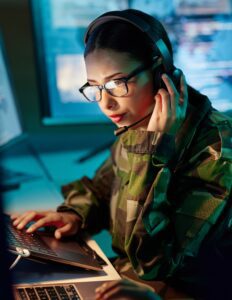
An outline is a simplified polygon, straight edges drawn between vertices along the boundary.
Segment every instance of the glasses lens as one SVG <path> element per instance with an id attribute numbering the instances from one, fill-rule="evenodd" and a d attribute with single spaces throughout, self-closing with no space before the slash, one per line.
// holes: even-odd
<path id="1" fill-rule="evenodd" d="M 126 83 L 122 80 L 114 80 L 107 82 L 105 85 L 105 89 L 112 95 L 118 97 L 126 95 L 128 91 Z"/>
<path id="2" fill-rule="evenodd" d="M 88 100 L 92 102 L 96 102 L 101 100 L 101 94 L 100 89 L 96 86 L 88 86 L 83 89 L 83 93 Z"/>

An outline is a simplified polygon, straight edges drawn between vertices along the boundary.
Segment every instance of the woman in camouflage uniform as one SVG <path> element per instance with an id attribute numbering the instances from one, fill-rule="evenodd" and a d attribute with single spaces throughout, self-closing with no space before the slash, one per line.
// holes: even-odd
<path id="1" fill-rule="evenodd" d="M 149 114 L 147 118 L 132 127 L 118 138 L 112 148 L 112 154 L 97 171 L 93 180 L 86 177 L 63 187 L 64 202 L 56 212 L 40 212 L 30 211 L 18 216 L 12 216 L 15 226 L 21 230 L 31 220 L 37 220 L 27 231 L 32 232 L 45 225 L 56 224 L 58 228 L 55 232 L 55 238 L 76 234 L 81 228 L 93 233 L 107 228 L 112 235 L 112 245 L 118 257 L 113 263 L 123 278 L 129 278 L 144 285 L 123 280 L 117 284 L 113 283 L 106 284 L 97 291 L 96 299 L 113 299 L 118 296 L 125 296 L 125 299 L 158 299 L 155 293 L 150 293 L 143 283 L 150 286 L 164 298 L 171 298 L 174 291 L 170 286 L 178 283 L 182 289 L 193 286 L 198 288 L 196 264 L 200 261 L 202 245 L 222 214 L 227 203 L 232 183 L 232 153 L 231 148 L 232 122 L 213 108 L 207 97 L 202 95 L 186 84 L 184 74 L 180 76 L 179 88 L 174 84 L 172 74 L 164 74 L 163 63 L 160 59 L 160 53 L 154 53 L 154 48 L 148 36 L 129 22 L 115 18 L 104 22 L 100 22 L 86 39 L 85 58 L 88 82 L 81 90 L 89 101 L 97 101 L 102 112 L 119 127 L 131 125 Z M 140 17 L 151 26 L 155 41 L 162 39 L 172 57 L 172 48 L 166 32 L 160 22 L 148 15 L 135 10 L 126 10 L 118 14 L 124 17 L 128 14 Z"/>

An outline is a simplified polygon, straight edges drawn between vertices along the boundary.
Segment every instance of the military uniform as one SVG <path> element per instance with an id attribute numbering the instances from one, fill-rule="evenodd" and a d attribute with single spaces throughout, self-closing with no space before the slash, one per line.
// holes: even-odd
<path id="1" fill-rule="evenodd" d="M 186 267 L 189 258 L 197 257 L 200 247 L 207 234 L 223 212 L 232 186 L 232 120 L 212 108 L 209 99 L 189 87 L 189 101 L 187 116 L 176 137 L 165 134 L 161 135 L 156 133 L 139 130 L 130 130 L 120 136 L 112 148 L 112 154 L 96 172 L 96 176 L 92 179 L 85 177 L 62 188 L 66 201 L 59 207 L 58 211 L 73 210 L 81 216 L 83 221 L 82 227 L 92 232 L 105 228 L 109 230 L 112 235 L 112 241 L 113 249 L 120 255 L 114 264 L 121 274 L 132 269 L 139 279 L 147 281 L 159 280 L 164 281 L 174 277 L 181 269 Z"/>

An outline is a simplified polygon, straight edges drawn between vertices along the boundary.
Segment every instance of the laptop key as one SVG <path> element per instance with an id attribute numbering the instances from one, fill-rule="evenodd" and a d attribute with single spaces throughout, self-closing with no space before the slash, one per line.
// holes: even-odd
<path id="1" fill-rule="evenodd" d="M 24 289 L 22 288 L 18 288 L 20 289 L 17 289 L 18 294 L 21 300 L 27 300 L 28 298 Z"/>
<path id="2" fill-rule="evenodd" d="M 41 287 L 37 287 L 36 290 L 36 291 L 38 295 L 40 300 L 49 300 L 49 299 L 46 292 L 45 288 Z"/>
<path id="3" fill-rule="evenodd" d="M 51 286 L 52 287 L 46 287 L 47 295 L 48 293 L 49 297 L 51 297 L 52 300 L 59 300 L 59 297 L 57 293 L 56 292 L 55 288 Z"/>
<path id="4" fill-rule="evenodd" d="M 62 286 L 55 286 L 56 289 L 59 295 L 60 299 L 65 300 L 80 300 L 80 298 L 76 290 L 73 285 L 66 285 Z"/>
<path id="5" fill-rule="evenodd" d="M 65 288 L 62 286 L 55 286 L 55 288 L 57 291 L 59 295 L 62 300 L 68 300 L 70 299 L 66 291 L 65 292 Z"/>
<path id="6" fill-rule="evenodd" d="M 34 288 L 26 288 L 25 291 L 26 289 L 27 296 L 28 296 L 30 300 L 35 300 L 39 299 L 37 296 L 35 291 Z"/>
<path id="7" fill-rule="evenodd" d="M 66 289 L 69 293 L 69 296 L 71 300 L 80 300 L 80 298 L 74 286 L 73 285 L 69 285 L 69 287 L 68 285 Z"/>
<path id="8" fill-rule="evenodd" d="M 74 299 L 79 299 L 80 299 L 76 290 L 73 285 L 69 285 L 68 289 L 72 292 L 73 296 L 74 297 L 78 297 Z M 71 298 L 73 299 L 75 298 Z"/>

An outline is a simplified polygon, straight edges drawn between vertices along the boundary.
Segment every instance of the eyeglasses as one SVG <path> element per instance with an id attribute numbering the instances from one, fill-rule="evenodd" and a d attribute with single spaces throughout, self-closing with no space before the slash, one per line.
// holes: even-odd
<path id="1" fill-rule="evenodd" d="M 159 57 L 154 57 L 153 62 L 152 64 L 150 64 L 142 65 L 138 67 L 125 77 L 112 80 L 111 80 L 103 85 L 90 85 L 88 82 L 82 86 L 79 90 L 83 95 L 89 102 L 97 102 L 101 101 L 102 97 L 102 90 L 104 89 L 109 94 L 116 97 L 120 97 L 125 96 L 128 92 L 128 81 L 133 77 L 152 67 L 154 67 L 154 63 L 159 60 Z"/>

